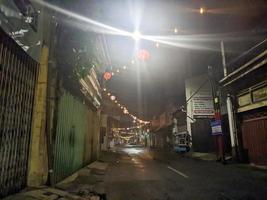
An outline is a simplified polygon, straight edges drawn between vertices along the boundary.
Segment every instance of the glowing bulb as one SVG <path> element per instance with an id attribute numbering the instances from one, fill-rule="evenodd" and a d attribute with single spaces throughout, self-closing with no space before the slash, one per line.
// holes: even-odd
<path id="1" fill-rule="evenodd" d="M 106 91 L 108 89 L 104 88 L 103 87 L 103 91 Z"/>
<path id="2" fill-rule="evenodd" d="M 131 60 L 131 63 L 134 64 L 134 60 Z"/>
<path id="3" fill-rule="evenodd" d="M 128 67 L 124 66 L 123 65 L 123 69 L 126 69 Z"/>
<path id="4" fill-rule="evenodd" d="M 132 34 L 133 39 L 137 40 L 136 41 L 140 40 L 141 36 L 141 35 L 140 31 L 137 30 L 133 32 L 135 33 Z"/>
<path id="5" fill-rule="evenodd" d="M 119 102 L 117 101 L 116 99 L 115 103 Z"/>
<path id="6" fill-rule="evenodd" d="M 117 71 L 118 74 L 120 72 L 118 68 Z"/>
<path id="7" fill-rule="evenodd" d="M 204 14 L 205 11 L 203 7 L 201 7 L 199 11 L 201 13 L 199 14 Z"/>
<path id="8" fill-rule="evenodd" d="M 112 94 L 109 93 L 106 95 L 110 96 Z"/>
<path id="9" fill-rule="evenodd" d="M 110 98 L 113 102 L 116 98 L 113 94 Z"/>
<path id="10" fill-rule="evenodd" d="M 114 76 L 114 72 L 110 73 L 113 75 L 111 76 Z"/>
<path id="11" fill-rule="evenodd" d="M 156 47 L 159 48 L 159 43 L 156 43 Z"/>
<path id="12" fill-rule="evenodd" d="M 176 27 L 174 30 L 175 35 L 176 34 L 178 33 L 178 29 Z"/>

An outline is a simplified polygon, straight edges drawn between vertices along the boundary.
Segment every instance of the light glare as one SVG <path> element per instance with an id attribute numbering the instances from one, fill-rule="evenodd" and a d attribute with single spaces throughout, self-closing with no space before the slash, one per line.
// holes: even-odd
<path id="1" fill-rule="evenodd" d="M 199 11 L 201 15 L 202 14 L 204 13 L 204 8 L 202 6 Z"/>
<path id="2" fill-rule="evenodd" d="M 140 31 L 136 30 L 135 32 L 134 30 L 134 34 L 133 32 L 132 36 L 136 41 L 140 40 L 141 36 L 141 35 Z"/>

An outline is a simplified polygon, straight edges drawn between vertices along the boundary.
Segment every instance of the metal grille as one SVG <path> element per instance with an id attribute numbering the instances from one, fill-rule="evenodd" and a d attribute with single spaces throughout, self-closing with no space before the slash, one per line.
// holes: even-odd
<path id="1" fill-rule="evenodd" d="M 36 79 L 36 76 L 39 64 L 32 59 L 10 38 L 0 29 L 0 197 L 2 197 L 20 190 L 26 186 L 28 154 L 31 129 L 32 114 Z"/>

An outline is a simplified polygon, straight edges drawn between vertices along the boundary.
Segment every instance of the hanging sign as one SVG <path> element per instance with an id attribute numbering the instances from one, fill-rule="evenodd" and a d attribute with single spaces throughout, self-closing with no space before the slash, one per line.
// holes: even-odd
<path id="1" fill-rule="evenodd" d="M 210 122 L 212 131 L 212 135 L 218 135 L 222 134 L 222 131 L 221 120 L 217 120 Z"/>

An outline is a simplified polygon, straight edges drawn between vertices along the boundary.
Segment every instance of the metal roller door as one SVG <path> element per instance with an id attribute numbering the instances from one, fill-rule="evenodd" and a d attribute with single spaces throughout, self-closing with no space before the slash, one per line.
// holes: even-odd
<path id="1" fill-rule="evenodd" d="M 251 163 L 253 163 L 261 165 L 267 165 L 267 116 L 262 117 L 254 118 L 244 120 L 242 124 L 242 132 L 243 144 L 244 148 L 248 150 L 248 152 L 249 158 Z"/>
<path id="2" fill-rule="evenodd" d="M 84 166 L 84 155 L 86 134 L 88 133 L 88 110 L 87 106 L 83 104 L 77 99 L 65 90 L 63 94 L 60 98 L 59 103 L 58 116 L 56 137 L 54 153 L 53 171 L 52 178 L 52 182 L 53 184 L 57 183 L 75 172 L 79 169 Z"/>
<path id="3" fill-rule="evenodd" d="M 0 197 L 6 196 L 8 194 L 18 191 L 26 186 L 27 172 L 27 168 L 31 131 L 32 115 L 34 99 L 36 79 L 38 67 L 38 63 L 31 58 L 10 38 L 0 29 Z"/>

